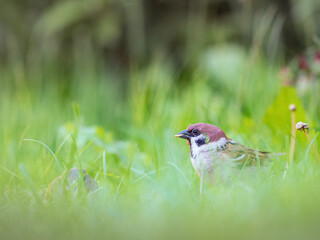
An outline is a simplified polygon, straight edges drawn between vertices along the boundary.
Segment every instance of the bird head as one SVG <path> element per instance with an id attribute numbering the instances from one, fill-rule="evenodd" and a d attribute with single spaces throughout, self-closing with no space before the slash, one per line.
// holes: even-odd
<path id="1" fill-rule="evenodd" d="M 213 125 L 204 123 L 199 123 L 191 125 L 187 128 L 188 129 L 182 131 L 175 135 L 175 137 L 184 138 L 182 139 L 187 139 L 188 143 L 191 147 L 195 146 L 199 147 L 205 144 L 210 144 L 208 143 L 216 142 L 222 139 L 227 139 L 227 137 L 225 133 L 219 128 Z"/>

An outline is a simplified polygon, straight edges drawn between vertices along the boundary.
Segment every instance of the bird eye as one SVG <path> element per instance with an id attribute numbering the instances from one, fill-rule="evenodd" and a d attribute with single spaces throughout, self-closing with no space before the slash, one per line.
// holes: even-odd
<path id="1" fill-rule="evenodd" d="M 195 129 L 194 130 L 193 128 L 192 133 L 196 135 L 199 133 L 199 130 Z"/>

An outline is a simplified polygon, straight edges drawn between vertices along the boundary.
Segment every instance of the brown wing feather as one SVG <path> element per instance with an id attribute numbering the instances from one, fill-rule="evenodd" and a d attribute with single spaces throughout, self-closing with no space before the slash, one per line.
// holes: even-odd
<path id="1" fill-rule="evenodd" d="M 261 166 L 266 164 L 270 158 L 270 153 L 268 152 L 264 152 L 254 149 L 245 146 L 233 140 L 229 139 L 229 141 L 224 149 L 222 150 L 221 151 L 232 159 L 234 159 L 237 164 L 242 167 L 243 166 L 256 166 L 260 164 Z"/>

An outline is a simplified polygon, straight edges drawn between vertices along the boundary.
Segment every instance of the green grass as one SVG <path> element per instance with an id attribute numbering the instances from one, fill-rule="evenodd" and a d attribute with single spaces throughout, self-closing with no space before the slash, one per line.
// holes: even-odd
<path id="1" fill-rule="evenodd" d="M 278 74 L 280 66 L 272 65 L 259 56 L 251 58 L 244 57 L 238 66 L 238 71 L 231 71 L 232 65 L 222 65 L 217 69 L 197 67 L 182 81 L 177 81 L 180 76 L 166 61 L 154 61 L 144 69 L 134 68 L 126 77 L 127 87 L 121 86 L 112 74 L 105 71 L 74 67 L 66 75 L 44 67 L 37 72 L 13 66 L 1 70 L 2 79 L 0 93 L 0 231 L 2 239 L 57 239 L 61 238 L 78 239 L 114 239 L 118 238 L 131 239 L 200 238 L 272 239 L 276 238 L 299 239 L 317 238 L 319 234 L 320 208 L 320 171 L 318 163 L 302 133 L 297 133 L 296 149 L 294 162 L 290 166 L 284 179 L 283 175 L 288 155 L 275 159 L 272 168 L 260 172 L 254 177 L 236 178 L 230 183 L 213 186 L 204 185 L 203 196 L 199 195 L 199 179 L 192 167 L 186 142 L 173 138 L 174 134 L 197 122 L 207 122 L 219 126 L 232 138 L 252 147 L 275 152 L 289 152 L 290 114 L 287 103 L 272 106 L 282 87 Z M 84 168 L 99 183 L 99 189 L 88 195 L 80 190 L 77 196 L 67 191 L 61 194 L 53 194 L 46 198 L 46 189 L 53 180 L 72 167 Z M 290 95 L 286 101 L 302 101 L 305 113 L 298 116 L 306 117 L 298 121 L 309 121 L 315 126 L 319 126 L 317 115 L 319 111 L 310 110 L 318 107 L 308 103 L 304 98 L 298 99 Z M 271 119 L 274 114 L 285 116 L 281 119 Z M 315 136 L 316 131 L 312 128 L 310 132 L 311 139 Z M 307 99 L 314 99 L 309 95 Z"/>

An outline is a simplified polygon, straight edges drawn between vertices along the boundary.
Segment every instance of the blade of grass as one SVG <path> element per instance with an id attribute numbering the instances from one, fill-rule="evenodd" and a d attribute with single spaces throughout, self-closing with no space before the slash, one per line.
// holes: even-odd
<path id="1" fill-rule="evenodd" d="M 310 143 L 306 152 L 305 159 L 304 160 L 306 161 L 311 148 L 313 144 L 320 132 L 318 132 L 315 137 L 314 137 Z"/>
<path id="2" fill-rule="evenodd" d="M 106 160 L 106 154 L 104 149 L 103 154 L 103 165 L 104 179 L 106 180 L 107 175 Z"/>
<path id="3" fill-rule="evenodd" d="M 168 161 L 167 163 L 175 168 L 180 174 L 183 178 L 187 184 L 189 188 L 191 187 L 191 183 L 190 182 L 182 171 L 175 163 L 171 162 Z"/>
<path id="4" fill-rule="evenodd" d="M 0 165 L 1 168 L 13 176 L 19 178 L 17 179 L 22 179 L 20 177 L 13 172 L 3 166 Z"/>
<path id="5" fill-rule="evenodd" d="M 55 160 L 59 168 L 60 168 L 60 164 L 59 161 L 53 151 L 44 143 L 40 141 L 33 139 L 24 139 L 24 141 L 30 141 L 38 143 L 42 145 L 46 148 L 47 148 L 50 153 L 51 153 Z"/>
<path id="6" fill-rule="evenodd" d="M 79 156 L 87 149 L 96 138 L 96 137 L 92 139 L 84 148 L 80 151 Z"/>

